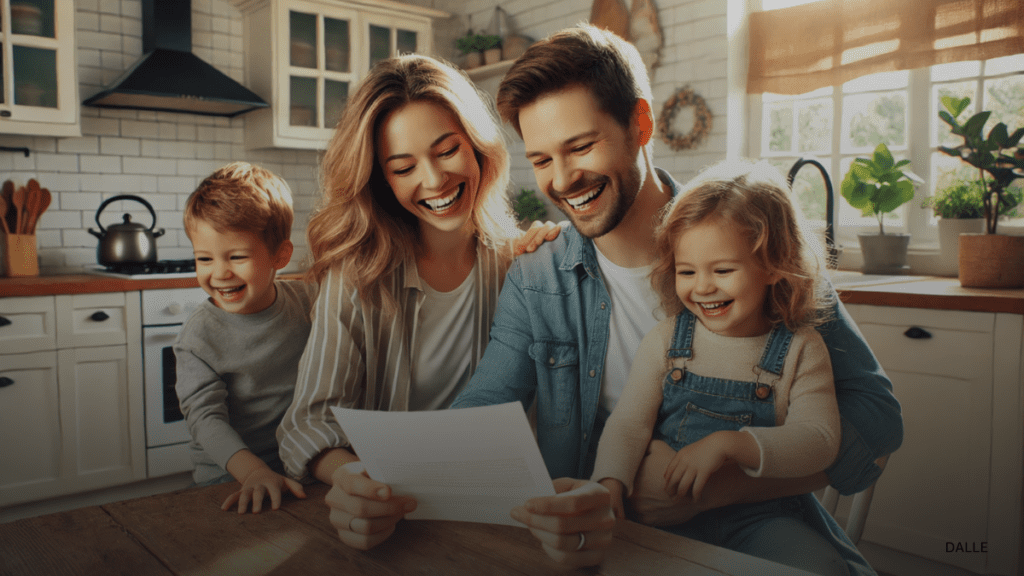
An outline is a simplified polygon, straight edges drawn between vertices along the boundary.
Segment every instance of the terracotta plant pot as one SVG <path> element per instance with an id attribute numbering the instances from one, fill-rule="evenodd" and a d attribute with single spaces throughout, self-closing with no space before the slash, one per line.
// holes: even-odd
<path id="1" fill-rule="evenodd" d="M 954 275 L 958 273 L 959 243 L 959 235 L 965 233 L 984 233 L 985 218 L 939 218 L 938 223 L 938 229 L 940 249 L 940 257 L 943 269 Z"/>
<path id="2" fill-rule="evenodd" d="M 465 54 L 463 69 L 467 70 L 475 68 L 481 66 L 482 62 L 482 54 L 478 52 L 472 52 Z"/>
<path id="3" fill-rule="evenodd" d="M 972 234 L 960 235 L 959 252 L 959 279 L 962 286 L 981 288 L 1024 288 L 1024 236 L 1013 236 L 997 234 Z"/>
<path id="4" fill-rule="evenodd" d="M 501 61 L 502 57 L 502 51 L 501 47 L 495 47 L 485 51 L 483 56 L 485 65 L 495 64 Z"/>
<path id="5" fill-rule="evenodd" d="M 910 238 L 910 234 L 860 234 L 858 238 L 863 256 L 863 273 L 870 274 L 896 275 L 909 273 L 909 266 L 907 262 L 907 252 Z"/>

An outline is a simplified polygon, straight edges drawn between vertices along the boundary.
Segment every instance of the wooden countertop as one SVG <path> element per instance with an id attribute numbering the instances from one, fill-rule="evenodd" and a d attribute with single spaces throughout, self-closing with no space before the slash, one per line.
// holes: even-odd
<path id="1" fill-rule="evenodd" d="M 957 278 L 921 276 L 907 276 L 880 283 L 839 285 L 840 299 L 846 303 L 901 307 L 1024 314 L 1024 289 L 978 289 L 961 287 Z M 195 278 L 154 279 L 131 280 L 86 274 L 0 278 L 0 297 L 117 292 L 165 288 L 186 288 L 199 286 Z M 280 274 L 280 278 L 301 279 L 301 273 Z"/>
<path id="2" fill-rule="evenodd" d="M 25 277 L 0 277 L 0 297 L 19 296 L 32 296 L 121 292 L 154 289 L 177 288 L 195 288 L 199 286 L 196 277 L 151 279 L 126 279 L 84 273 L 78 274 Z M 300 279 L 301 273 L 285 273 L 277 276 L 284 279 Z"/>
<path id="3" fill-rule="evenodd" d="M 806 572 L 703 543 L 628 521 L 621 524 L 600 568 L 593 570 L 566 571 L 553 563 L 541 549 L 538 541 L 523 527 L 448 521 L 402 521 L 391 539 L 366 553 L 342 545 L 329 521 L 324 498 L 328 487 L 320 483 L 306 487 L 306 500 L 286 496 L 279 510 L 244 515 L 219 510 L 221 501 L 239 485 L 231 483 L 111 503 L 0 524 L 0 574 L 21 575 L 52 574 L 72 575 L 299 574 L 304 576 L 423 575 L 475 576 L 482 574 L 501 576 L 616 575 L 643 573 L 737 576 L 808 576 Z"/>

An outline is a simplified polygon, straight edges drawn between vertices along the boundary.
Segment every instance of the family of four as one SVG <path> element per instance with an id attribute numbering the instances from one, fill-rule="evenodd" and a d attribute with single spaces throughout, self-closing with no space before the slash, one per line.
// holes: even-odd
<path id="1" fill-rule="evenodd" d="M 651 86 L 636 48 L 609 32 L 581 24 L 534 44 L 510 68 L 497 91 L 497 113 L 521 136 L 539 188 L 570 220 L 520 233 L 508 201 L 509 157 L 491 108 L 462 72 L 436 59 L 408 54 L 378 63 L 351 96 L 321 163 L 322 201 L 306 231 L 313 260 L 305 283 L 274 278 L 290 259 L 291 198 L 285 183 L 268 171 L 243 163 L 230 164 L 205 180 L 188 200 L 184 224 L 195 251 L 198 281 L 211 297 L 188 321 L 176 346 L 179 399 L 193 438 L 196 483 L 238 482 L 242 485 L 222 506 L 259 512 L 266 497 L 276 509 L 285 491 L 304 498 L 303 483 L 318 480 L 332 486 L 325 500 L 342 543 L 366 550 L 386 540 L 417 502 L 368 477 L 329 407 L 377 410 L 435 410 L 519 401 L 530 411 L 540 449 L 557 494 L 527 501 L 512 511 L 554 560 L 572 567 L 599 564 L 619 518 L 627 517 L 682 535 L 825 575 L 875 573 L 811 492 L 830 484 L 846 494 L 866 488 L 881 474 L 877 461 L 897 449 L 903 437 L 900 408 L 878 363 L 823 275 L 779 172 L 765 163 L 726 161 L 684 185 L 653 165 Z"/>

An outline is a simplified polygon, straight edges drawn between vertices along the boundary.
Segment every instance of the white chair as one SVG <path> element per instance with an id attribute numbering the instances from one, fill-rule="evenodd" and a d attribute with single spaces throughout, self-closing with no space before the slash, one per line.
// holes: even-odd
<path id="1" fill-rule="evenodd" d="M 864 529 L 875 487 L 875 482 L 871 486 L 853 495 L 848 518 L 844 530 L 854 545 L 858 544 Z M 835 518 L 836 511 L 840 495 L 834 487 L 828 485 L 820 499 L 822 506 Z M 883 471 L 890 455 L 886 455 L 878 459 L 876 463 Z"/>

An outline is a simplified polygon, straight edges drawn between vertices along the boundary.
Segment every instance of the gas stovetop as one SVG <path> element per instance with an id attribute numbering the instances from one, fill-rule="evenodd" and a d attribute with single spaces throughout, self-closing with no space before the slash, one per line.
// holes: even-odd
<path id="1" fill-rule="evenodd" d="M 126 264 L 111 266 L 97 266 L 89 269 L 89 273 L 105 276 L 130 279 L 186 278 L 195 276 L 195 261 L 190 259 L 183 260 L 162 260 L 150 263 L 134 264 Z"/>

